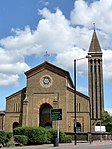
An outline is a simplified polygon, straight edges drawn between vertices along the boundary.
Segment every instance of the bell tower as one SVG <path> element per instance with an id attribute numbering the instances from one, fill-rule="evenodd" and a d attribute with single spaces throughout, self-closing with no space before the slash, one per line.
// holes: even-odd
<path id="1" fill-rule="evenodd" d="M 88 89 L 90 98 L 91 112 L 91 125 L 93 129 L 94 127 L 99 120 L 100 120 L 102 115 L 104 111 L 104 100 L 103 83 L 103 76 L 102 59 L 102 53 L 101 49 L 97 36 L 95 29 L 94 28 L 93 36 L 92 34 L 92 39 L 90 45 L 88 53 L 88 55 L 92 55 L 91 56 L 88 60 Z"/>

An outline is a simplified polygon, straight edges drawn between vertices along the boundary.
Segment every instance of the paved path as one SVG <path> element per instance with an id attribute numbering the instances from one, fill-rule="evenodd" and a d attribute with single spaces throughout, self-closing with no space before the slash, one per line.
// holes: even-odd
<path id="1" fill-rule="evenodd" d="M 2 149 L 112 149 L 112 141 L 101 141 L 103 142 L 97 141 L 95 141 L 90 144 L 89 142 L 83 143 L 77 143 L 77 145 L 74 145 L 74 143 L 59 144 L 59 145 L 58 147 L 54 147 L 54 145 L 52 144 L 36 145 L 34 146 L 27 146 L 17 147 L 13 148 L 15 147 L 11 148 L 12 147 L 8 148 L 6 147 Z"/>

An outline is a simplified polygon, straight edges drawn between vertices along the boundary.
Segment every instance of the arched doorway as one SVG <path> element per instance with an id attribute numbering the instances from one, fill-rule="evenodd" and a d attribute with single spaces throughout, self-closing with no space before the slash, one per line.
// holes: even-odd
<path id="1" fill-rule="evenodd" d="M 13 125 L 13 129 L 21 126 L 20 125 L 18 122 L 14 122 Z"/>
<path id="2" fill-rule="evenodd" d="M 39 126 L 45 127 L 48 128 L 52 128 L 52 121 L 50 121 L 50 109 L 53 107 L 49 104 L 45 103 L 46 104 L 42 104 L 39 111 L 39 122 L 40 122 Z"/>
<path id="3" fill-rule="evenodd" d="M 81 132 L 81 124 L 78 122 L 77 121 L 76 128 L 76 132 Z"/>

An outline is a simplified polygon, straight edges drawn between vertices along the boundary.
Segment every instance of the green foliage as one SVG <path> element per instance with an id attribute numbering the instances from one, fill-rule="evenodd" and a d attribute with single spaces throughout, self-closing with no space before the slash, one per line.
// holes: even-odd
<path id="1" fill-rule="evenodd" d="M 102 123 L 105 124 L 112 123 L 112 118 L 108 112 L 106 111 L 105 110 L 102 116 Z"/>
<path id="2" fill-rule="evenodd" d="M 16 135 L 24 135 L 28 137 L 28 144 L 43 144 L 47 142 L 47 132 L 45 128 L 41 127 L 17 127 L 19 128 L 15 128 L 13 132 L 15 136 Z"/>
<path id="3" fill-rule="evenodd" d="M 4 144 L 6 139 L 6 137 L 5 132 L 1 131 L 0 132 L 0 144 Z"/>
<path id="4" fill-rule="evenodd" d="M 64 134 L 66 133 L 60 132 L 60 143 L 71 143 L 72 141 L 72 137 L 68 135 Z"/>
<path id="5" fill-rule="evenodd" d="M 41 144 L 46 143 L 47 139 L 47 134 L 45 128 L 40 127 L 38 128 L 32 129 L 32 133 L 30 135 L 29 142 L 30 140 L 31 144 Z"/>
<path id="6" fill-rule="evenodd" d="M 110 114 L 106 111 L 105 110 L 102 116 L 101 123 L 101 124 L 105 126 L 106 126 L 106 131 L 108 132 L 112 132 L 112 116 L 110 116 Z"/>
<path id="7" fill-rule="evenodd" d="M 108 123 L 106 126 L 106 131 L 108 132 L 112 132 L 112 124 Z"/>
<path id="8" fill-rule="evenodd" d="M 62 143 L 71 143 L 72 141 L 72 137 L 65 134 L 66 133 L 60 132 L 59 133 L 59 142 Z M 57 131 L 54 129 L 48 129 L 47 135 L 48 134 L 47 136 L 48 140 L 48 142 L 53 143 L 54 141 L 54 137 L 57 137 Z"/>
<path id="9" fill-rule="evenodd" d="M 15 141 L 22 144 L 23 145 L 27 145 L 28 141 L 28 137 L 24 135 L 15 135 L 14 137 L 14 141 Z"/>
<path id="10" fill-rule="evenodd" d="M 0 131 L 0 144 L 4 144 L 3 145 L 10 141 L 12 137 L 12 133 L 10 132 L 8 132 Z"/>
<path id="11" fill-rule="evenodd" d="M 52 129 L 46 129 L 47 133 L 47 143 L 53 143 L 54 142 L 54 138 L 57 134 L 57 131 L 55 129 L 51 128 Z"/>
<path id="12" fill-rule="evenodd" d="M 19 141 L 21 140 L 20 139 L 21 139 L 22 141 L 22 138 L 20 138 L 20 136 L 20 135 L 24 135 L 27 136 L 28 140 L 28 144 L 30 145 L 31 144 L 40 144 L 49 143 L 53 143 L 54 141 L 54 137 L 57 137 L 57 131 L 54 129 L 48 129 L 41 127 L 17 127 L 19 128 L 15 128 L 13 132 L 14 136 L 18 136 L 19 135 L 18 139 L 19 138 L 19 140 L 18 141 L 24 145 L 24 140 L 23 143 Z M 60 137 L 59 135 L 60 141 L 59 139 L 60 143 L 67 143 L 72 142 L 72 140 L 71 136 L 69 136 L 64 133 L 61 132 L 59 133 Z M 17 137 L 15 138 L 17 139 Z"/>
<path id="13" fill-rule="evenodd" d="M 15 147 L 15 142 L 14 141 L 10 141 L 7 143 L 7 147 Z"/>
<path id="14" fill-rule="evenodd" d="M 5 143 L 9 142 L 11 139 L 13 135 L 13 133 L 11 132 L 5 132 L 6 138 Z"/>

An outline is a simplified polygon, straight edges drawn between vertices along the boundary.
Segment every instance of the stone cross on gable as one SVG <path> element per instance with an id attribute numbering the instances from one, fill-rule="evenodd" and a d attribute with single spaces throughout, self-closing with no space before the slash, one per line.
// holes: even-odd
<path id="1" fill-rule="evenodd" d="M 44 57 L 45 55 L 45 61 L 48 61 L 48 57 L 51 55 L 47 53 L 49 52 L 46 51 Z"/>

